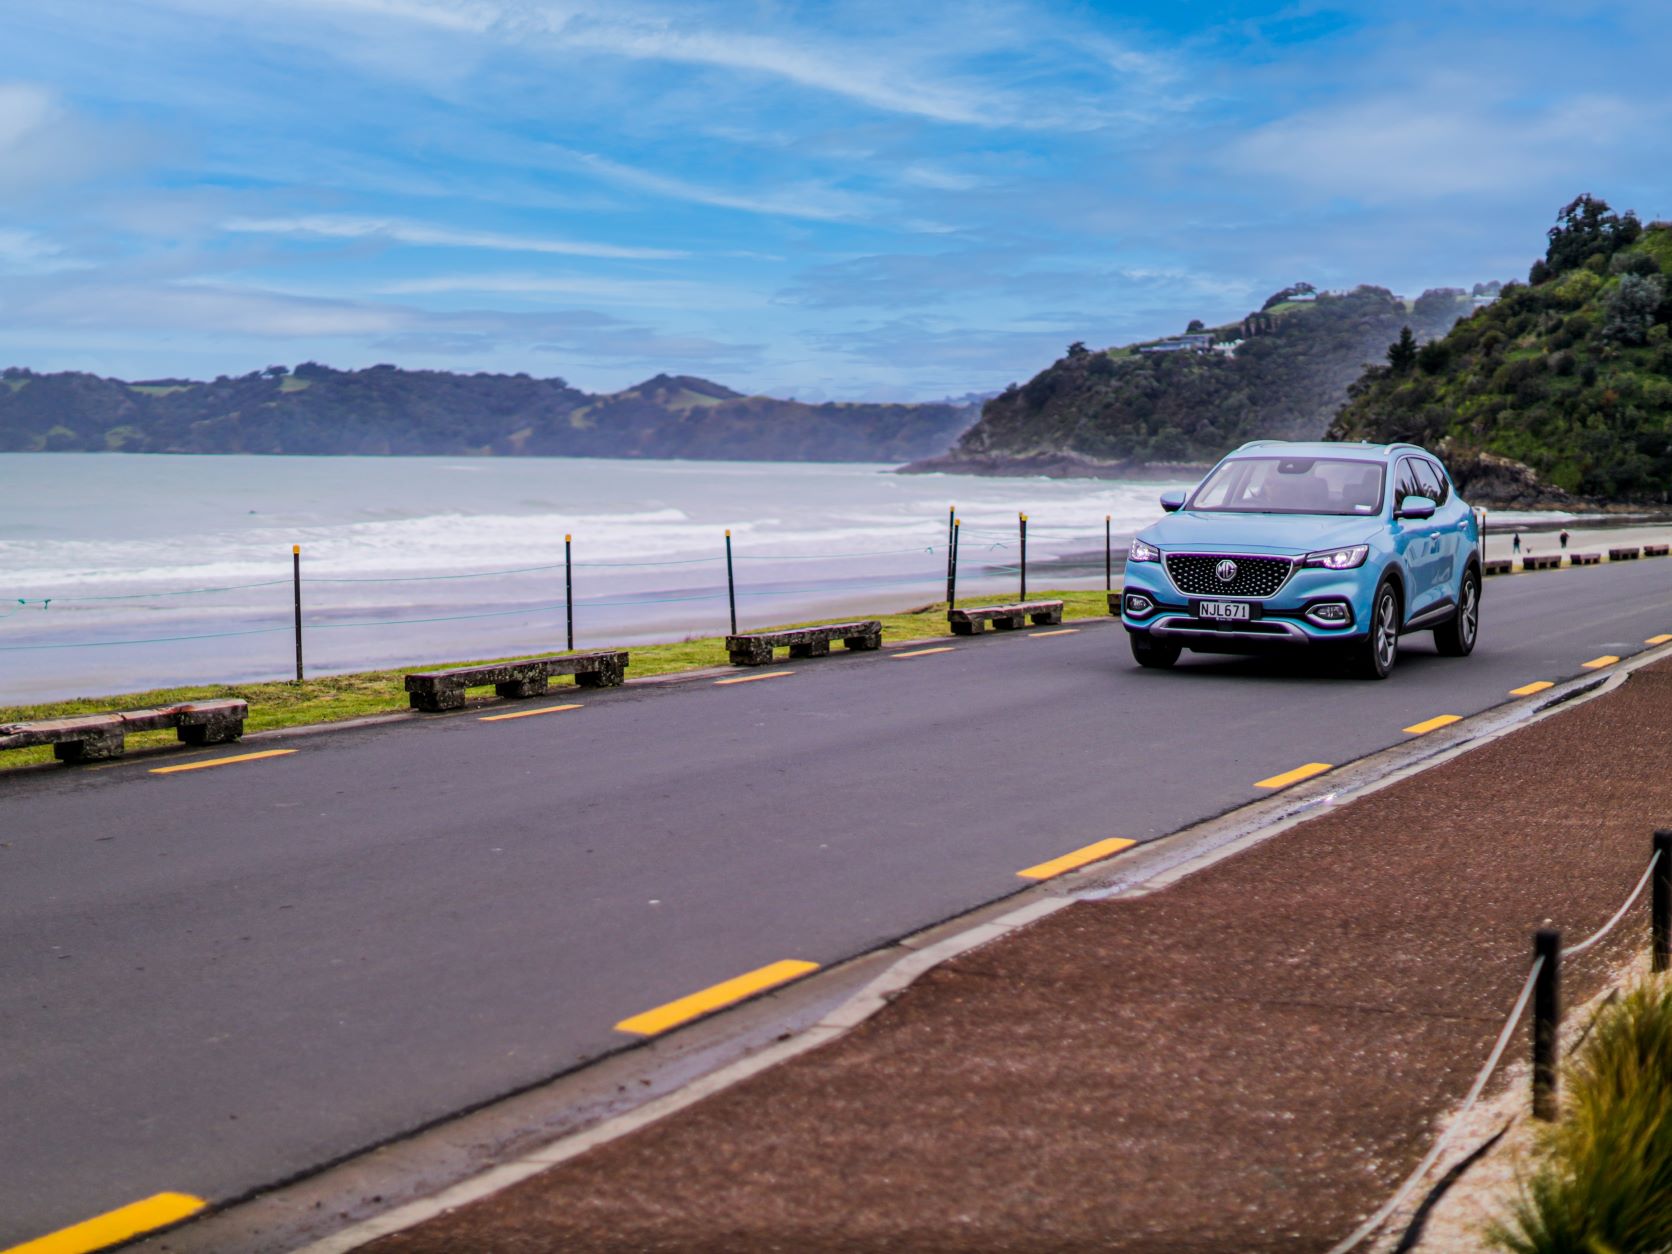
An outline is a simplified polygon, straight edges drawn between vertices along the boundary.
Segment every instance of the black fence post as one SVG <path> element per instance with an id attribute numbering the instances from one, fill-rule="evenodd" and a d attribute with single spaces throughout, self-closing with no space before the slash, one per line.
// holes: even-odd
<path id="1" fill-rule="evenodd" d="M 1024 512 L 1019 517 L 1020 543 L 1020 588 L 1019 599 L 1025 602 L 1027 595 L 1027 516 Z"/>
<path id="2" fill-rule="evenodd" d="M 950 564 L 948 582 L 948 603 L 949 613 L 955 604 L 958 552 L 961 521 L 955 519 L 953 527 L 953 539 L 950 554 Z"/>
<path id="3" fill-rule="evenodd" d="M 572 600 L 572 535 L 566 533 L 565 540 L 565 597 L 566 619 L 566 646 L 568 651 L 574 651 L 574 622 Z"/>
<path id="4" fill-rule="evenodd" d="M 1652 971 L 1664 972 L 1672 962 L 1672 829 L 1659 829 L 1653 835 L 1653 849 L 1658 856 L 1652 878 Z"/>
<path id="5" fill-rule="evenodd" d="M 733 569 L 732 544 L 731 532 L 728 527 L 725 532 L 727 578 L 728 582 L 728 600 L 730 612 L 730 633 L 735 636 L 737 632 L 737 625 L 735 603 L 735 587 Z"/>
<path id="6" fill-rule="evenodd" d="M 302 684 L 304 677 L 302 620 L 300 569 L 300 545 L 293 545 L 293 594 L 295 650 L 295 683 Z"/>
<path id="7" fill-rule="evenodd" d="M 1110 515 L 1106 515 L 1105 523 L 1106 575 L 1106 592 L 1112 591 L 1112 535 L 1111 528 L 1112 524 Z"/>
<path id="8" fill-rule="evenodd" d="M 1560 1016 L 1559 988 L 1560 978 L 1560 932 L 1554 929 L 1541 928 L 1534 935 L 1534 958 L 1543 960 L 1536 978 L 1533 1001 L 1532 1104 L 1534 1117 L 1542 1121 L 1553 1121 L 1557 1114 L 1557 1038 Z"/>
<path id="9" fill-rule="evenodd" d="M 949 611 L 952 607 L 953 587 L 953 566 L 954 558 L 953 553 L 957 521 L 954 506 L 949 506 L 949 515 L 948 538 L 946 554 L 947 558 L 947 598 Z"/>

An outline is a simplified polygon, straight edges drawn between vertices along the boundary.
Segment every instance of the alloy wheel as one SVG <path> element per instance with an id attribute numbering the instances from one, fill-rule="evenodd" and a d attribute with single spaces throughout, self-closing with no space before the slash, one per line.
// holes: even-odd
<path id="1" fill-rule="evenodd" d="M 1378 667 L 1385 672 L 1393 667 L 1397 644 L 1397 634 L 1395 620 L 1396 612 L 1394 598 L 1391 591 L 1385 591 L 1377 602 L 1374 645 Z"/>

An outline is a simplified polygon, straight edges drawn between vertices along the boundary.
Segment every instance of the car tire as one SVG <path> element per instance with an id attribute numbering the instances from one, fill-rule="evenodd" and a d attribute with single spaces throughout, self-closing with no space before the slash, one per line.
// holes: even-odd
<path id="1" fill-rule="evenodd" d="M 1384 680 L 1392 671 L 1397 655 L 1400 608 L 1398 592 L 1391 581 L 1384 580 L 1378 587 L 1372 605 L 1368 634 L 1363 641 L 1352 646 L 1348 660 L 1349 672 L 1360 679 Z"/>
<path id="2" fill-rule="evenodd" d="M 1460 585 L 1458 611 L 1451 621 L 1433 630 L 1437 652 L 1443 656 L 1456 657 L 1468 656 L 1474 647 L 1478 633 L 1481 580 L 1476 568 L 1471 564 L 1466 570 Z"/>
<path id="3" fill-rule="evenodd" d="M 1132 653 L 1134 658 L 1140 666 L 1148 668 L 1165 669 L 1172 668 L 1179 658 L 1182 650 L 1178 644 L 1154 639 L 1146 634 L 1129 633 Z"/>

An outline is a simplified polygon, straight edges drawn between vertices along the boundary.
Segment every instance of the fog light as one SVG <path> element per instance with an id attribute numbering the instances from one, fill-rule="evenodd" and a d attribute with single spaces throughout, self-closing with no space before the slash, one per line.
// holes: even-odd
<path id="1" fill-rule="evenodd" d="M 1314 606 L 1307 610 L 1306 616 L 1319 625 L 1332 627 L 1350 624 L 1352 620 L 1351 608 L 1344 602 L 1326 602 Z"/>
<path id="2" fill-rule="evenodd" d="M 1155 606 L 1152 600 L 1146 596 L 1136 593 L 1128 593 L 1125 597 L 1125 606 L 1127 613 L 1135 617 L 1140 617 L 1148 615 L 1154 610 Z"/>

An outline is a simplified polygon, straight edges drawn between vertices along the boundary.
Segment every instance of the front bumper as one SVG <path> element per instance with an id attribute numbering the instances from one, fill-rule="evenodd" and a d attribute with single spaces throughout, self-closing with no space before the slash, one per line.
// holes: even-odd
<path id="1" fill-rule="evenodd" d="M 1205 599 L 1183 595 L 1168 577 L 1161 562 L 1126 563 L 1121 619 L 1128 632 L 1152 637 L 1201 652 L 1249 652 L 1347 644 L 1367 638 L 1371 595 L 1376 582 L 1368 564 L 1350 571 L 1331 571 L 1319 568 L 1298 568 L 1275 594 L 1267 598 L 1222 598 L 1258 606 L 1258 619 L 1228 622 L 1196 617 L 1191 602 Z M 1347 617 L 1337 624 L 1314 616 L 1325 606 L 1344 606 Z M 1148 601 L 1150 608 L 1134 613 L 1133 595 Z"/>

